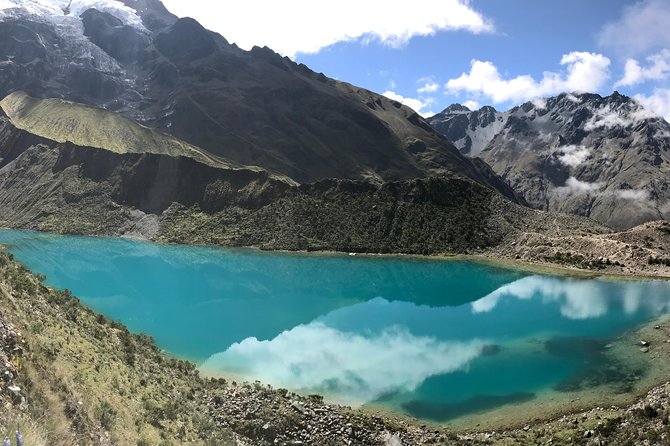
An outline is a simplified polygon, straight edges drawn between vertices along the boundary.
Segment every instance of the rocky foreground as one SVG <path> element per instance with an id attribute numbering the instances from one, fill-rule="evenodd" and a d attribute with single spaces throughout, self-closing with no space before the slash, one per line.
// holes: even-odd
<path id="1" fill-rule="evenodd" d="M 326 403 L 317 395 L 305 397 L 257 383 L 241 384 L 200 377 L 193 365 L 167 357 L 155 347 L 150 338 L 131 334 L 123 327 L 85 308 L 67 292 L 52 290 L 6 255 L 0 253 L 0 404 L 0 434 L 20 428 L 28 445 L 179 445 L 183 444 L 226 445 L 485 445 L 542 444 L 569 445 L 663 444 L 669 440 L 670 384 L 657 387 L 633 406 L 624 409 L 615 407 L 600 408 L 499 432 L 454 431 L 444 426 L 431 426 L 409 419 L 378 415 Z M 650 354 L 666 354 L 663 339 L 670 339 L 670 323 L 657 326 Z"/>

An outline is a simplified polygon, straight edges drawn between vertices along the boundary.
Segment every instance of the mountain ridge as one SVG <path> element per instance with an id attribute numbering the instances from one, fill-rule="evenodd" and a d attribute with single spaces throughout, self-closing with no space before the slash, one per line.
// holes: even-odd
<path id="1" fill-rule="evenodd" d="M 257 166 L 304 184 L 329 178 L 360 179 L 379 183 L 421 177 L 460 174 L 498 190 L 512 199 L 516 199 L 511 189 L 486 166 L 467 159 L 413 110 L 373 92 L 331 79 L 279 55 L 266 47 L 243 51 L 220 35 L 206 29 L 193 19 L 173 17 L 158 0 L 125 0 L 123 14 L 116 8 L 89 9 L 66 15 L 55 8 L 51 15 L 38 16 L 16 12 L 0 19 L 0 54 L 7 54 L 7 62 L 0 65 L 0 98 L 18 90 L 37 98 L 61 98 L 119 113 L 145 126 L 170 135 L 235 164 Z M 37 56 L 41 63 L 30 64 Z M 12 37 L 20 34 L 22 38 L 18 41 Z"/>
<path id="2" fill-rule="evenodd" d="M 664 119 L 649 112 L 632 99 L 615 92 L 609 96 L 585 93 L 565 93 L 536 103 L 528 102 L 504 112 L 485 107 L 475 111 L 454 113 L 447 111 L 430 118 L 432 125 L 452 140 L 461 151 L 471 156 L 479 156 L 534 208 L 592 217 L 618 229 L 626 229 L 649 221 L 670 219 L 670 200 L 668 176 L 670 169 L 670 125 Z"/>
<path id="3" fill-rule="evenodd" d="M 35 99 L 22 92 L 14 92 L 0 101 L 0 108 L 16 128 L 59 143 L 69 142 L 75 145 L 100 149 L 120 153 L 146 153 L 176 157 L 183 156 L 213 167 L 228 169 L 238 169 L 261 170 L 254 166 L 242 166 L 211 155 L 194 146 L 152 129 L 140 125 L 135 122 L 116 113 L 59 99 Z"/>

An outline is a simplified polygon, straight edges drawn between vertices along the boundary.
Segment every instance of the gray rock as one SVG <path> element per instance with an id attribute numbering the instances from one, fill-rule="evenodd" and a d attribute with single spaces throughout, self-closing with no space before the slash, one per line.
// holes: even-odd
<path id="1" fill-rule="evenodd" d="M 480 157 L 532 206 L 538 209 L 569 213 L 590 217 L 618 229 L 626 229 L 645 222 L 670 218 L 670 210 L 661 207 L 670 197 L 670 123 L 646 110 L 634 100 L 616 93 L 604 98 L 596 94 L 564 94 L 546 99 L 544 104 L 527 103 L 502 113 L 488 106 L 476 111 L 468 111 L 460 107 L 451 107 L 428 119 L 430 124 L 454 143 L 464 154 Z"/>

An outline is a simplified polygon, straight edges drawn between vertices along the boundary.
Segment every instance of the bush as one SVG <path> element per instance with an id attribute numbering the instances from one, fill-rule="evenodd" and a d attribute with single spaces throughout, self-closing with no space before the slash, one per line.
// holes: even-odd
<path id="1" fill-rule="evenodd" d="M 638 408 L 633 411 L 633 414 L 639 418 L 644 419 L 653 419 L 658 417 L 659 413 L 657 409 L 649 405 L 647 405 L 642 408 Z"/>
<path id="2" fill-rule="evenodd" d="M 122 330 L 119 335 L 123 350 L 125 362 L 130 366 L 135 366 L 135 361 L 136 347 L 134 342 L 133 337 L 127 330 Z"/>
<path id="3" fill-rule="evenodd" d="M 107 401 L 103 401 L 98 408 L 96 413 L 97 418 L 101 425 L 105 430 L 110 431 L 111 429 L 117 414 L 113 408 Z"/>
<path id="4" fill-rule="evenodd" d="M 650 265 L 657 265 L 670 266 L 670 259 L 666 258 L 658 258 L 650 257 L 648 261 L 649 266 Z"/>
<path id="5" fill-rule="evenodd" d="M 609 437 L 611 435 L 616 431 L 618 427 L 621 422 L 621 417 L 616 417 L 614 418 L 610 418 L 606 420 L 603 424 L 597 426 L 595 430 L 597 435 L 605 437 Z"/>

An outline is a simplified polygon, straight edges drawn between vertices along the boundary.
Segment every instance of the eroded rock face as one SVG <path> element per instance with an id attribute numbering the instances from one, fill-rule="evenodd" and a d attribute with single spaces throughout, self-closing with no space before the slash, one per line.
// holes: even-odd
<path id="1" fill-rule="evenodd" d="M 315 183 L 299 185 L 261 170 L 210 165 L 189 157 L 168 154 L 115 151 L 54 141 L 15 127 L 8 116 L 0 117 L 0 225 L 75 234 L 122 235 L 130 233 L 162 241 L 263 247 L 267 249 L 334 250 L 349 252 L 400 252 L 422 254 L 479 250 L 498 244 L 518 226 L 534 222 L 534 212 L 510 201 L 490 188 L 462 176 L 426 178 L 382 183 L 365 180 L 326 179 Z"/>
<path id="2" fill-rule="evenodd" d="M 548 99 L 543 103 L 527 103 L 506 112 L 498 112 L 488 106 L 472 112 L 461 106 L 453 106 L 430 119 L 432 125 L 452 140 L 464 154 L 479 156 L 532 206 L 538 209 L 588 216 L 618 229 L 629 228 L 648 221 L 670 218 L 670 123 L 646 110 L 630 98 L 615 93 L 607 98 L 592 94 L 564 94 Z"/>

